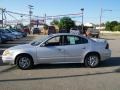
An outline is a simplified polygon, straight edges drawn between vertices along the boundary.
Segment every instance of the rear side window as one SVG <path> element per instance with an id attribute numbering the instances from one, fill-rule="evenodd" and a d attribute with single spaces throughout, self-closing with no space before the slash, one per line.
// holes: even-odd
<path id="1" fill-rule="evenodd" d="M 74 36 L 70 35 L 69 36 L 65 36 L 64 39 L 65 46 L 66 45 L 73 45 L 80 44 L 84 44 L 88 43 L 88 40 L 84 38 L 78 36 Z"/>
<path id="2" fill-rule="evenodd" d="M 81 37 L 81 44 L 84 44 L 88 43 L 88 40 L 84 38 Z"/>

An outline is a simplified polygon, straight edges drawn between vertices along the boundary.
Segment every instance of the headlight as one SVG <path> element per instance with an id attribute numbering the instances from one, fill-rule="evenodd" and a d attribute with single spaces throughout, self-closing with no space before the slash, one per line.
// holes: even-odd
<path id="1" fill-rule="evenodd" d="M 3 56 L 11 56 L 12 54 L 9 50 L 5 50 L 3 53 Z"/>

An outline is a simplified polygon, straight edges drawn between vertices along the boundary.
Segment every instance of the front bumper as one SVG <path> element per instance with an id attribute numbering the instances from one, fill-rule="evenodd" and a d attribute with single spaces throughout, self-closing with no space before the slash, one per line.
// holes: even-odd
<path id="1" fill-rule="evenodd" d="M 2 56 L 2 59 L 3 63 L 14 64 L 14 62 L 15 62 L 13 57 L 9 56 Z"/>

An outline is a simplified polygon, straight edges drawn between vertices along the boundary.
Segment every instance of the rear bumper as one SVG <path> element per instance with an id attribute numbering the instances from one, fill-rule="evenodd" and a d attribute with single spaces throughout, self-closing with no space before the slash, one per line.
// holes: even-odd
<path id="1" fill-rule="evenodd" d="M 111 56 L 111 50 L 107 49 L 109 50 L 105 50 L 102 54 L 101 57 L 101 61 L 103 61 L 109 59 Z"/>

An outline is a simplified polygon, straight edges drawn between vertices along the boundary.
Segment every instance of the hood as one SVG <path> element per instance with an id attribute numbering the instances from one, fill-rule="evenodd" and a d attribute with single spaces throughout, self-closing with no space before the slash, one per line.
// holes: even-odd
<path id="1" fill-rule="evenodd" d="M 33 46 L 29 44 L 24 44 L 22 45 L 14 46 L 8 49 L 12 50 L 17 49 L 22 49 L 33 48 Z"/>

